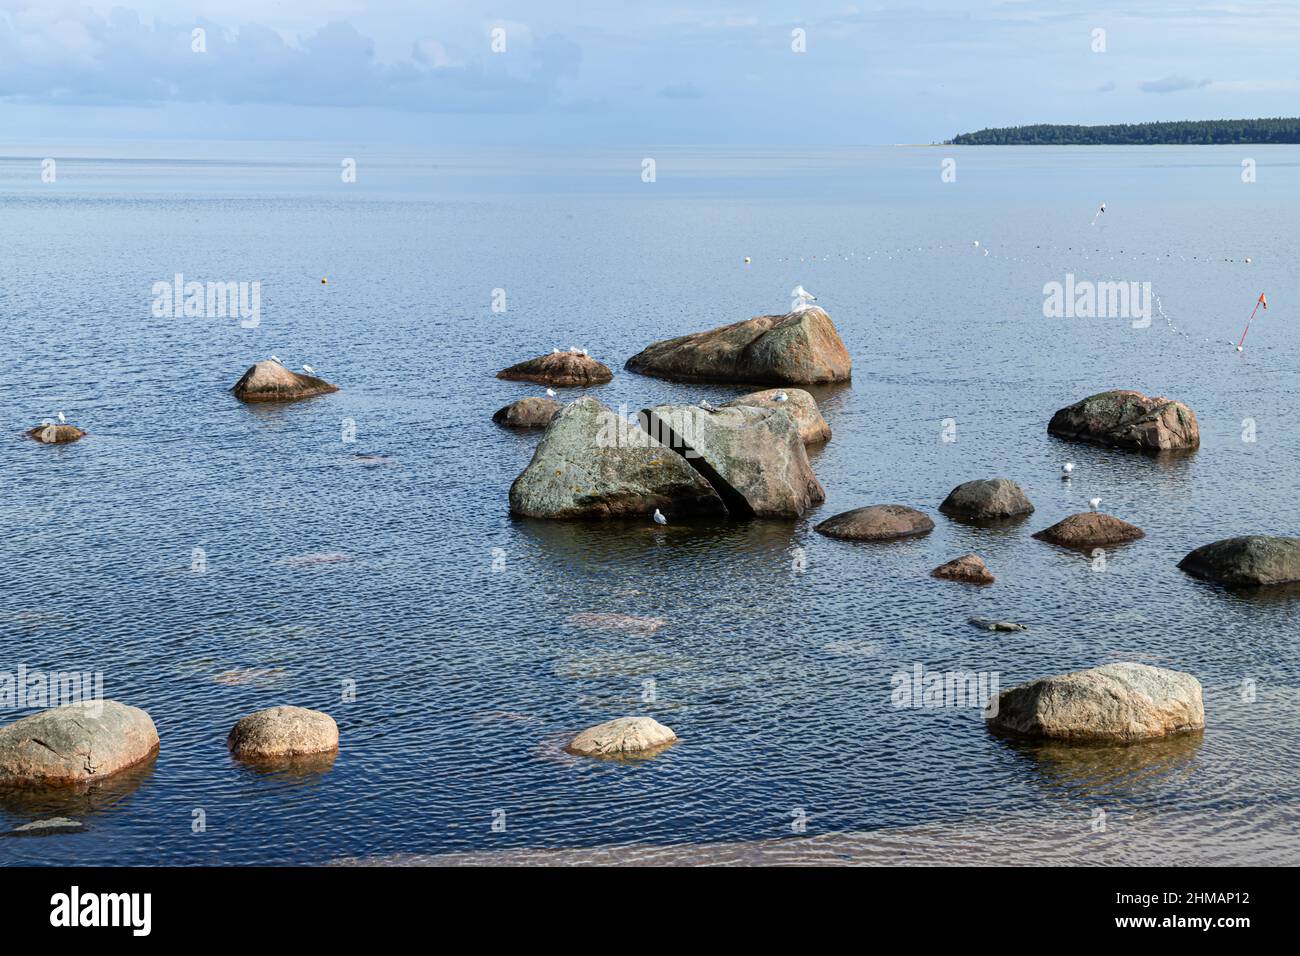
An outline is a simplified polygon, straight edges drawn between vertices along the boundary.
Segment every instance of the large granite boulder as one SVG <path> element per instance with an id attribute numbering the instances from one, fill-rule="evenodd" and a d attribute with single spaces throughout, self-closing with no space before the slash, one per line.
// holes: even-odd
<path id="1" fill-rule="evenodd" d="M 601 362 L 581 353 L 566 351 L 547 354 L 517 364 L 498 372 L 496 377 L 500 379 L 529 381 L 562 387 L 579 387 L 605 384 L 612 380 L 612 371 Z"/>
<path id="2" fill-rule="evenodd" d="M 62 444 L 76 441 L 85 436 L 86 432 L 70 424 L 62 423 L 45 423 L 28 430 L 26 434 L 28 437 L 45 444 Z"/>
<path id="3" fill-rule="evenodd" d="M 514 514 L 542 518 L 613 518 L 652 514 L 659 508 L 669 517 L 726 514 L 727 510 L 716 490 L 681 456 L 593 398 L 583 397 L 563 408 L 549 423 L 528 466 L 512 484 L 509 494 L 510 509 Z"/>
<path id="4" fill-rule="evenodd" d="M 706 408 L 694 405 L 662 405 L 642 411 L 641 422 L 652 437 L 680 454 L 716 489 L 733 515 L 797 519 L 826 496 L 810 465 L 797 427 L 787 412 L 758 407 Z"/>
<path id="5" fill-rule="evenodd" d="M 264 402 L 297 400 L 338 391 L 338 387 L 318 377 L 292 371 L 277 361 L 266 360 L 251 366 L 231 389 L 236 397 L 245 402 Z"/>
<path id="6" fill-rule="evenodd" d="M 544 428 L 563 406 L 553 399 L 541 397 L 526 397 L 513 402 L 494 413 L 492 420 L 496 423 L 507 427 L 522 428 Z"/>
<path id="7" fill-rule="evenodd" d="M 1196 449 L 1199 445 L 1199 429 L 1195 413 L 1185 404 L 1162 397 L 1150 397 L 1133 390 L 1113 390 L 1091 396 L 1056 412 L 1047 426 L 1049 433 L 1061 438 L 1114 446 L 1153 453 Z"/>
<path id="8" fill-rule="evenodd" d="M 851 376 L 851 358 L 828 314 L 820 308 L 811 307 L 783 315 L 762 316 L 703 332 L 653 343 L 626 362 L 627 370 L 669 379 L 799 385 L 848 381 Z"/>
<path id="9" fill-rule="evenodd" d="M 786 411 L 795 421 L 801 439 L 806 445 L 830 441 L 831 431 L 811 394 L 801 389 L 791 388 L 787 389 L 775 388 L 749 394 L 725 403 L 722 408 L 748 406 Z"/>
<path id="10" fill-rule="evenodd" d="M 992 478 L 966 482 L 954 488 L 940 506 L 939 511 L 955 518 L 978 520 L 994 520 L 1026 515 L 1034 511 L 1034 507 L 1018 484 L 1007 478 Z"/>
<path id="11" fill-rule="evenodd" d="M 278 706 L 259 711 L 244 717 L 237 722 L 228 735 L 228 748 L 236 758 L 250 760 L 268 760 L 299 757 L 336 751 L 339 746 L 339 734 L 337 725 L 333 718 L 323 712 L 294 706 Z"/>
<path id="12" fill-rule="evenodd" d="M 564 749 L 574 755 L 614 757 L 648 756 L 663 750 L 678 739 L 672 730 L 648 716 L 618 718 L 585 730 L 576 736 Z"/>
<path id="13" fill-rule="evenodd" d="M 987 722 L 993 728 L 1025 736 L 1077 741 L 1132 742 L 1188 731 L 1203 730 L 1205 722 L 1200 682 L 1189 674 L 1137 663 L 1114 663 L 1072 673 L 1039 679 L 1004 691 L 998 697 Z"/>
<path id="14" fill-rule="evenodd" d="M 819 533 L 831 537 L 851 540 L 880 541 L 928 534 L 934 527 L 933 520 L 921 512 L 906 506 L 898 505 L 876 505 L 856 509 L 836 515 L 818 524 L 815 529 Z"/>
<path id="15" fill-rule="evenodd" d="M 1067 547 L 1081 548 L 1104 547 L 1128 542 L 1145 537 L 1142 529 L 1105 513 L 1095 512 L 1082 512 L 1068 517 L 1048 528 L 1033 534 L 1034 538 Z"/>
<path id="16" fill-rule="evenodd" d="M 932 576 L 937 578 L 977 584 L 991 584 L 995 582 L 995 578 L 983 560 L 977 554 L 971 553 L 959 557 L 936 568 L 931 572 Z"/>
<path id="17" fill-rule="evenodd" d="M 1192 575 L 1231 587 L 1253 587 L 1300 582 L 1300 538 L 1277 536 L 1246 536 L 1217 541 L 1200 547 L 1187 554 L 1177 566 Z"/>
<path id="18" fill-rule="evenodd" d="M 96 781 L 143 762 L 158 750 L 160 741 L 155 727 L 146 711 L 109 700 L 70 704 L 37 713 L 0 728 L 0 784 L 30 786 L 58 786 Z"/>

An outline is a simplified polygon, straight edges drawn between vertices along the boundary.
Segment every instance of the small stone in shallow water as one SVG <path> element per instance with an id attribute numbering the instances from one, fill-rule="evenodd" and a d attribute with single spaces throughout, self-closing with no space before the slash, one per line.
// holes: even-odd
<path id="1" fill-rule="evenodd" d="M 991 584 L 995 582 L 995 578 L 983 560 L 977 554 L 971 553 L 959 557 L 936 568 L 930 573 L 934 577 L 949 580 L 979 584 Z"/>
<path id="2" fill-rule="evenodd" d="M 668 622 L 664 619 L 656 617 L 641 617 L 618 613 L 581 612 L 570 615 L 568 619 L 569 623 L 583 628 L 598 629 L 623 630 L 646 634 L 652 634 Z"/>
<path id="3" fill-rule="evenodd" d="M 647 756 L 657 752 L 676 742 L 678 738 L 672 730 L 648 716 L 618 718 L 585 730 L 576 736 L 565 749 L 570 754 L 585 756 L 623 757 L 628 756 Z"/>
<path id="4" fill-rule="evenodd" d="M 322 712 L 294 706 L 277 706 L 253 713 L 239 720 L 228 736 L 228 747 L 235 757 L 243 759 L 261 759 L 284 758 L 331 752 L 339 748 L 339 735 L 336 722 L 328 715 Z"/>
<path id="5" fill-rule="evenodd" d="M 76 832 L 84 829 L 84 825 L 79 821 L 64 817 L 57 817 L 33 821 L 19 826 L 10 831 L 11 836 L 34 836 Z"/>
<path id="6" fill-rule="evenodd" d="M 1028 631 L 1027 626 L 1021 624 L 981 617 L 973 617 L 968 619 L 968 623 L 988 631 Z"/>

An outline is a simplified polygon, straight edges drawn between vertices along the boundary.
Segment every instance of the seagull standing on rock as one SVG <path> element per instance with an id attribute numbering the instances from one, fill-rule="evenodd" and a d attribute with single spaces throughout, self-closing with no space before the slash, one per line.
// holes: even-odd
<path id="1" fill-rule="evenodd" d="M 788 394 L 784 392 L 780 392 L 773 397 L 773 401 L 779 403 L 783 403 L 788 401 Z"/>
<path id="2" fill-rule="evenodd" d="M 556 394 L 554 390 L 548 387 L 546 390 L 546 395 L 550 398 L 554 398 Z"/>
<path id="3" fill-rule="evenodd" d="M 315 372 L 314 368 L 306 364 L 302 365 L 303 370 L 310 374 L 314 374 Z"/>
<path id="4" fill-rule="evenodd" d="M 653 517 L 654 522 L 659 525 L 667 525 L 667 518 L 662 514 L 660 510 L 656 508 Z"/>
<path id="5" fill-rule="evenodd" d="M 66 423 L 66 419 L 64 414 L 61 410 L 58 413 L 58 418 L 61 424 Z"/>
<path id="6" fill-rule="evenodd" d="M 1097 512 L 1101 503 L 1102 499 L 1098 497 L 1093 497 L 1095 498 L 1090 499 L 1089 503 L 1093 511 L 1093 512 Z"/>

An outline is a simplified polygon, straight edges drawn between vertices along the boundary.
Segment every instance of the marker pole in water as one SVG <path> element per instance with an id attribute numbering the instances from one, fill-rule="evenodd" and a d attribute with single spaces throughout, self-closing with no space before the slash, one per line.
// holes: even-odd
<path id="1" fill-rule="evenodd" d="M 1236 347 L 1237 351 L 1241 351 L 1243 346 L 1245 337 L 1248 332 L 1250 325 L 1261 304 L 1267 309 L 1267 304 L 1265 294 L 1261 293 L 1257 301 L 1249 319 L 1247 325 L 1243 331 L 1243 334 Z"/>

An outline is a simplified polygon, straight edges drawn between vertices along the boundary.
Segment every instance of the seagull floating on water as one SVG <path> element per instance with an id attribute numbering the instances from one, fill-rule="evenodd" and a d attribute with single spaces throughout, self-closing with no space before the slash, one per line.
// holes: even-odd
<path id="1" fill-rule="evenodd" d="M 1096 512 L 1099 508 L 1102 499 L 1098 497 L 1093 497 L 1095 498 L 1090 499 L 1089 503 L 1093 511 Z"/>
<path id="2" fill-rule="evenodd" d="M 653 516 L 653 519 L 656 524 L 663 525 L 667 525 L 667 520 L 660 510 L 656 509 Z"/>
<path id="3" fill-rule="evenodd" d="M 1074 463 L 1068 461 L 1062 465 L 1063 478 L 1069 478 L 1074 468 Z"/>

